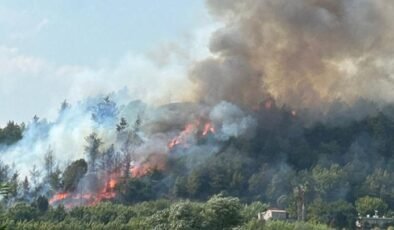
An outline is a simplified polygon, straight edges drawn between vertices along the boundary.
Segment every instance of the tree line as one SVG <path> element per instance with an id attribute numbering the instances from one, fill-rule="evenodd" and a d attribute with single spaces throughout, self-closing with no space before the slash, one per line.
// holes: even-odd
<path id="1" fill-rule="evenodd" d="M 255 133 L 251 138 L 231 138 L 223 142 L 219 151 L 213 154 L 204 153 L 189 155 L 183 153 L 183 148 L 175 149 L 165 161 L 166 169 L 152 168 L 144 176 L 132 177 L 130 169 L 134 156 L 134 149 L 144 141 L 137 135 L 145 118 L 139 117 L 130 123 L 126 118 L 119 118 L 117 125 L 111 128 L 116 130 L 117 149 L 110 143 L 104 143 L 98 134 L 93 133 L 86 137 L 85 151 L 86 157 L 73 162 L 63 169 L 59 168 L 52 150 L 48 149 L 44 159 L 45 165 L 44 169 L 32 168 L 30 178 L 19 178 L 19 174 L 8 165 L 0 164 L 0 182 L 7 184 L 8 191 L 2 204 L 7 208 L 9 203 L 24 202 L 26 207 L 33 207 L 44 190 L 49 192 L 47 197 L 57 191 L 75 191 L 81 179 L 90 172 L 97 175 L 116 170 L 121 172 L 122 180 L 115 188 L 117 196 L 108 201 L 117 205 L 134 207 L 142 202 L 150 202 L 164 199 L 176 204 L 185 200 L 198 203 L 208 201 L 214 194 L 222 194 L 226 197 L 237 197 L 241 203 L 250 204 L 261 202 L 269 206 L 286 209 L 292 218 L 297 218 L 297 200 L 300 186 L 304 190 L 303 198 L 306 209 L 306 220 L 313 223 L 319 223 L 338 228 L 353 228 L 357 216 L 373 215 L 376 209 L 380 215 L 393 216 L 394 204 L 394 145 L 394 114 L 388 109 L 362 119 L 341 123 L 324 122 L 307 124 L 285 107 L 279 108 L 274 105 L 270 110 L 258 110 L 252 114 L 257 121 Z M 102 123 L 104 114 L 116 115 L 113 103 L 106 98 L 101 107 L 111 112 L 102 112 L 98 109 L 92 119 Z M 22 132 L 24 126 L 19 126 Z M 85 209 L 81 207 L 74 210 Z"/>
<path id="2" fill-rule="evenodd" d="M 53 207 L 48 207 L 48 203 L 40 204 L 41 201 L 37 200 L 34 204 L 30 205 L 23 203 L 18 203 L 6 211 L 3 211 L 1 217 L 1 224 L 4 229 L 70 229 L 74 230 L 83 229 L 135 229 L 148 230 L 152 229 L 169 230 L 198 230 L 202 229 L 219 230 L 231 229 L 244 230 L 273 230 L 278 229 L 285 230 L 295 229 L 326 230 L 330 229 L 326 225 L 297 222 L 282 222 L 278 221 L 266 222 L 258 220 L 256 213 L 266 209 L 267 205 L 260 202 L 254 202 L 250 204 L 242 204 L 238 198 L 224 196 L 220 194 L 212 197 L 205 202 L 197 202 L 185 200 L 173 201 L 160 199 L 155 201 L 144 202 L 132 205 L 117 204 L 106 202 L 90 207 L 77 207 L 67 212 L 63 206 Z"/>

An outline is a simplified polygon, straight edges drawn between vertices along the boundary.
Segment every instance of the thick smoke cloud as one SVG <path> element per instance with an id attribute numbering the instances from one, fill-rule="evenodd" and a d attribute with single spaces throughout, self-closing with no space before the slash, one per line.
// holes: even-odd
<path id="1" fill-rule="evenodd" d="M 393 40 L 394 2 L 390 0 L 373 1 L 367 0 L 255 0 L 237 1 L 207 0 L 207 4 L 212 15 L 225 25 L 211 36 L 210 49 L 213 56 L 194 64 L 190 72 L 190 79 L 196 84 L 196 97 L 201 101 L 211 104 L 223 100 L 245 105 L 257 105 L 264 97 L 271 96 L 280 104 L 285 104 L 297 108 L 316 108 L 322 110 L 329 102 L 340 101 L 350 104 L 362 97 L 378 102 L 385 102 L 393 100 L 393 78 L 392 74 L 394 45 Z"/>

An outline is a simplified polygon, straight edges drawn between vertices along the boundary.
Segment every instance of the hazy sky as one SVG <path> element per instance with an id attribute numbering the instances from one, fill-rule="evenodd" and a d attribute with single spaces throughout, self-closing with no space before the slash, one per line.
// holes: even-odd
<path id="1" fill-rule="evenodd" d="M 54 115 L 58 106 L 63 99 L 75 101 L 87 96 L 119 89 L 125 86 L 132 90 L 140 84 L 145 85 L 158 77 L 167 80 L 180 79 L 189 61 L 202 55 L 204 44 L 208 38 L 212 23 L 206 13 L 203 0 L 186 1 L 182 0 L 159 0 L 143 1 L 139 0 L 95 1 L 65 0 L 33 0 L 29 1 L 9 0 L 1 0 L 0 8 L 0 125 L 9 120 L 27 121 L 36 114 L 42 117 Z M 149 86 L 142 91 L 136 92 L 137 96 L 151 90 Z"/>

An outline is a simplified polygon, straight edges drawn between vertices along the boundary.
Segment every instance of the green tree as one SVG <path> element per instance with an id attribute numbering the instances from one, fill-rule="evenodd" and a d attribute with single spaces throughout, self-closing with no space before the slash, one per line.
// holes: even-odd
<path id="1" fill-rule="evenodd" d="M 257 214 L 266 211 L 269 207 L 268 205 L 263 203 L 259 201 L 256 201 L 252 203 L 244 206 L 241 212 L 241 214 L 243 218 L 243 220 L 247 222 L 253 219 L 255 219 L 257 218 Z"/>
<path id="2" fill-rule="evenodd" d="M 361 188 L 363 194 L 375 197 L 378 197 L 388 202 L 391 207 L 394 205 L 394 173 L 388 170 L 383 169 L 381 168 L 377 168 L 372 174 L 368 176 L 362 185 Z"/>
<path id="3" fill-rule="evenodd" d="M 195 203 L 187 202 L 180 202 L 172 205 L 169 211 L 168 218 L 169 226 L 171 230 L 195 230 L 202 229 L 203 220 L 202 213 L 202 209 L 200 205 Z"/>
<path id="4" fill-rule="evenodd" d="M 64 172 L 63 175 L 64 190 L 67 191 L 74 191 L 76 188 L 81 178 L 86 174 L 88 167 L 86 162 L 83 158 L 79 160 L 75 161 L 68 166 L 67 167 Z"/>
<path id="5" fill-rule="evenodd" d="M 375 212 L 375 210 L 379 212 L 380 215 L 385 215 L 388 209 L 388 205 L 381 199 L 376 197 L 365 196 L 356 200 L 355 205 L 356 205 L 356 209 L 359 214 L 363 216 L 367 215 L 373 215 Z"/>
<path id="6" fill-rule="evenodd" d="M 103 144 L 102 140 L 98 137 L 97 133 L 94 133 L 94 132 L 85 138 L 87 144 L 85 147 L 85 152 L 87 155 L 88 159 L 89 171 L 95 172 L 96 171 L 97 161 L 100 155 L 100 149 L 102 144 Z"/>
<path id="7" fill-rule="evenodd" d="M 130 204 L 149 200 L 155 198 L 155 194 L 153 190 L 152 185 L 149 180 L 146 180 L 146 178 L 131 178 L 126 180 L 126 182 L 121 184 L 116 188 L 122 200 Z"/>
<path id="8" fill-rule="evenodd" d="M 308 214 L 307 216 L 309 221 L 327 224 L 332 227 L 339 228 L 348 228 L 352 229 L 354 225 L 356 218 L 356 214 L 355 209 L 352 204 L 345 201 L 337 201 L 329 203 L 325 202 L 320 199 L 318 199 L 311 203 L 308 207 Z"/>
<path id="9" fill-rule="evenodd" d="M 187 179 L 185 177 L 179 176 L 177 176 L 174 185 L 173 192 L 176 197 L 181 197 L 179 198 L 187 197 L 188 192 L 187 189 Z"/>
<path id="10" fill-rule="evenodd" d="M 16 221 L 27 221 L 36 219 L 38 215 L 36 209 L 29 205 L 25 203 L 18 203 L 9 209 L 6 215 L 7 218 Z"/>
<path id="11" fill-rule="evenodd" d="M 2 129 L 0 127 L 0 145 L 2 144 L 9 145 L 13 144 L 18 141 L 22 139 L 22 136 L 24 129 L 23 125 L 19 125 L 12 121 L 9 121 L 6 126 Z"/>
<path id="12" fill-rule="evenodd" d="M 65 210 L 64 206 L 60 205 L 55 208 L 50 208 L 46 213 L 44 217 L 45 220 L 56 223 L 63 221 L 66 218 L 67 214 L 66 210 Z"/>
<path id="13" fill-rule="evenodd" d="M 52 189 L 56 191 L 62 187 L 61 174 L 62 174 L 61 170 L 57 167 L 56 167 L 53 172 L 49 175 L 49 178 L 47 178 L 48 182 Z"/>
<path id="14" fill-rule="evenodd" d="M 337 199 L 343 197 L 345 193 L 349 190 L 349 183 L 345 180 L 347 177 L 346 173 L 343 168 L 341 168 L 338 164 L 334 164 L 329 167 L 323 167 L 320 165 L 315 166 L 312 171 L 312 177 L 314 181 L 314 189 L 317 193 L 317 195 L 323 199 L 328 201 L 332 201 Z"/>
<path id="15" fill-rule="evenodd" d="M 34 205 L 37 209 L 39 211 L 42 213 L 47 211 L 49 207 L 48 199 L 47 198 L 43 196 L 39 196 L 34 203 Z"/>
<path id="16" fill-rule="evenodd" d="M 216 195 L 209 199 L 204 206 L 203 215 L 205 221 L 204 226 L 206 229 L 219 230 L 225 229 L 229 229 L 238 225 L 242 222 L 241 208 L 242 208 L 238 198 L 228 197 L 224 197 L 221 195 Z"/>
<path id="17" fill-rule="evenodd" d="M 205 196 L 209 187 L 206 177 L 203 171 L 199 169 L 194 169 L 188 177 L 187 184 L 187 188 L 188 194 L 192 197 L 197 198 L 201 198 Z"/>
<path id="18" fill-rule="evenodd" d="M 25 197 L 29 196 L 30 192 L 30 184 L 28 179 L 27 177 L 27 175 L 22 183 L 23 196 Z"/>

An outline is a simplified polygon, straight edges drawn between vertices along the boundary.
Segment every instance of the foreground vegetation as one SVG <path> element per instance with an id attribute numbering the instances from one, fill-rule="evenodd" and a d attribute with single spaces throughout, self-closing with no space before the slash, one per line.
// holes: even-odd
<path id="1" fill-rule="evenodd" d="M 199 202 L 183 201 L 173 202 L 166 200 L 161 200 L 146 202 L 130 206 L 120 204 L 102 203 L 96 206 L 90 207 L 78 207 L 71 210 L 67 211 L 61 206 L 54 208 L 37 207 L 22 203 L 17 204 L 2 214 L 2 226 L 7 229 L 68 229 L 72 230 L 85 229 L 132 229 L 185 230 L 202 229 L 217 230 L 227 229 L 252 230 L 275 230 L 300 229 L 307 230 L 309 229 L 324 230 L 329 228 L 322 225 L 307 223 L 269 222 L 265 223 L 257 220 L 257 212 L 265 210 L 267 206 L 259 202 L 248 205 L 241 204 L 237 198 L 227 197 L 216 195 L 204 203 Z"/>

